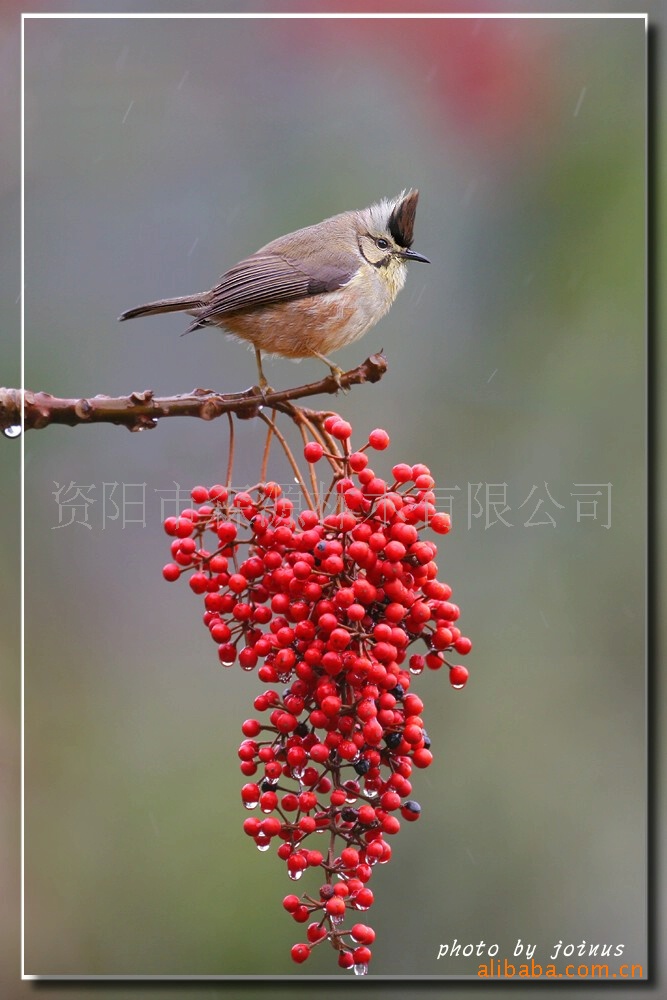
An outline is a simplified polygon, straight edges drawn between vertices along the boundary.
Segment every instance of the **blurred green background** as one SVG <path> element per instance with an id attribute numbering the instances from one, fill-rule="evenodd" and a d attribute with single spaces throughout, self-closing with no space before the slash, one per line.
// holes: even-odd
<path id="1" fill-rule="evenodd" d="M 645 620 L 646 470 L 645 33 L 643 20 L 30 20 L 25 26 L 25 380 L 28 387 L 66 396 L 244 388 L 256 378 L 252 354 L 210 330 L 182 339 L 183 318 L 170 316 L 117 326 L 118 313 L 148 299 L 206 288 L 235 261 L 281 233 L 415 185 L 421 190 L 414 246 L 434 263 L 412 268 L 406 288 L 383 323 L 336 358 L 346 368 L 383 347 L 391 367 L 380 385 L 355 390 L 335 403 L 359 434 L 384 425 L 393 441 L 384 463 L 425 461 L 453 499 L 454 530 L 440 545 L 440 576 L 451 584 L 473 646 L 467 690 L 454 693 L 441 673 L 416 679 L 436 760 L 413 781 L 424 815 L 394 839 L 394 861 L 373 876 L 376 904 L 367 917 L 377 932 L 371 976 L 474 976 L 479 959 L 436 959 L 441 943 L 498 942 L 502 958 L 527 939 L 545 963 L 556 942 L 624 944 L 624 960 L 648 967 L 646 947 Z M 173 420 L 144 435 L 104 426 L 30 433 L 25 442 L 26 972 L 47 975 L 333 975 L 348 981 L 322 947 L 299 969 L 289 960 L 289 946 L 304 936 L 279 905 L 292 886 L 275 854 L 259 855 L 243 834 L 236 749 L 260 682 L 238 670 L 223 672 L 200 620 L 200 600 L 160 579 L 169 544 L 160 527 L 159 491 L 220 480 L 227 457 L 223 423 Z M 146 484 L 146 525 L 111 520 L 103 484 Z M 92 487 L 88 523 L 57 528 L 56 484 Z M 256 480 L 264 437 L 253 423 L 241 427 L 237 483 Z M 285 387 L 322 376 L 320 363 L 268 362 L 271 385 Z M 597 518 L 578 518 L 575 496 L 611 482 L 611 528 L 601 499 Z M 477 486 L 507 489 L 506 526 L 471 500 Z M 18 310 L 12 285 L 3 319 L 15 325 Z M 286 483 L 287 471 L 277 460 L 270 475 Z"/>

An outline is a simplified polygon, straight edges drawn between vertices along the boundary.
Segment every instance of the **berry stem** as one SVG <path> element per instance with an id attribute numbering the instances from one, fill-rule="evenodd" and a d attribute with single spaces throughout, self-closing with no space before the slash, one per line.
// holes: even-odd
<path id="1" fill-rule="evenodd" d="M 272 411 L 271 419 L 271 423 L 269 427 L 262 459 L 260 475 L 260 483 L 266 482 L 267 476 L 267 471 L 271 445 L 275 424 L 276 412 L 275 407 Z"/>
<path id="2" fill-rule="evenodd" d="M 308 464 L 312 493 L 317 511 L 320 517 L 322 516 L 322 509 L 320 505 L 320 498 L 315 468 L 313 464 Z M 301 415 L 297 408 L 295 408 L 295 420 L 301 434 L 304 448 L 308 442 L 308 436 L 306 428 L 306 420 Z"/>
<path id="3" fill-rule="evenodd" d="M 227 413 L 228 418 L 229 430 L 229 450 L 227 466 L 226 481 L 227 488 L 231 489 L 233 474 L 235 435 L 235 431 L 232 412 Z"/>
<path id="4" fill-rule="evenodd" d="M 274 421 L 270 420 L 262 411 L 258 415 L 260 419 L 273 429 L 273 432 L 281 445 L 294 473 L 296 479 L 300 486 L 307 504 L 311 510 L 316 511 L 316 507 L 312 497 L 307 488 L 293 454 L 285 438 L 278 428 Z"/>

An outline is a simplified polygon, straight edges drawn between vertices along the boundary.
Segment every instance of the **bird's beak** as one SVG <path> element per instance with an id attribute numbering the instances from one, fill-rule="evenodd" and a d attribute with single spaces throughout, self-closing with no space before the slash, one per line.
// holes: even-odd
<path id="1" fill-rule="evenodd" d="M 396 255 L 405 259 L 413 261 L 425 262 L 426 263 L 431 263 L 429 259 L 422 255 L 410 249 L 405 249 L 407 250 L 398 251 Z"/>

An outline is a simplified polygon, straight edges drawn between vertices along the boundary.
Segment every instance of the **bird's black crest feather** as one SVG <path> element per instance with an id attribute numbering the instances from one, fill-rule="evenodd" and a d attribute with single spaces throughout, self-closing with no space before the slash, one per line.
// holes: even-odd
<path id="1" fill-rule="evenodd" d="M 398 245 L 406 249 L 410 248 L 412 244 L 415 217 L 418 198 L 418 191 L 414 190 L 407 193 L 403 199 L 394 207 L 389 218 L 388 227 L 393 238 Z"/>

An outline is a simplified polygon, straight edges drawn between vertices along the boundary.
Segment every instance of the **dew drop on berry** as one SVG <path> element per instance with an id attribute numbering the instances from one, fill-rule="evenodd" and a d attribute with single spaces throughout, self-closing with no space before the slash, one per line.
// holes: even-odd
<path id="1" fill-rule="evenodd" d="M 366 975 L 368 971 L 368 963 L 361 963 L 353 965 L 353 970 L 355 975 L 359 976 Z"/>
<path id="2" fill-rule="evenodd" d="M 289 870 L 289 868 L 287 873 L 289 878 L 293 881 L 298 881 L 302 877 L 303 873 L 303 869 L 295 870 Z"/>
<path id="3" fill-rule="evenodd" d="M 248 810 L 251 810 L 256 809 L 259 803 L 258 800 L 254 801 L 249 801 L 243 802 L 244 807 Z"/>
<path id="4" fill-rule="evenodd" d="M 268 843 L 260 843 L 256 845 L 258 850 L 261 852 L 265 852 L 268 851 L 271 845 L 270 842 L 266 842 Z"/>
<path id="5" fill-rule="evenodd" d="M 365 911 L 369 909 L 371 907 L 368 905 L 364 905 L 359 902 L 360 901 L 355 900 L 353 903 L 354 908 L 357 910 L 361 911 Z"/>

